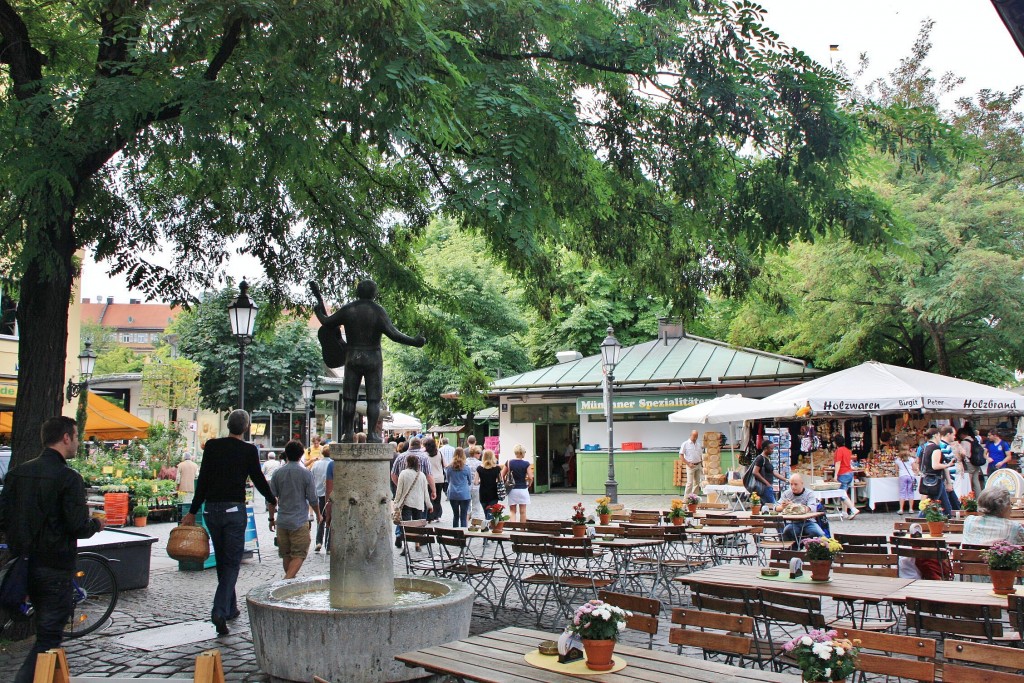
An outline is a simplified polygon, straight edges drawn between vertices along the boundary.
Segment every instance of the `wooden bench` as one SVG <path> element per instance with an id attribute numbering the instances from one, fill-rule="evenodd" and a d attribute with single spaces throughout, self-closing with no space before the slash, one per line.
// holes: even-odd
<path id="1" fill-rule="evenodd" d="M 56 648 L 38 654 L 33 683 L 137 683 L 151 681 L 183 680 L 181 679 L 151 678 L 102 678 L 71 676 L 69 670 L 64 648 Z M 225 679 L 221 657 L 219 650 L 210 650 L 197 655 L 193 683 L 225 683 Z"/>

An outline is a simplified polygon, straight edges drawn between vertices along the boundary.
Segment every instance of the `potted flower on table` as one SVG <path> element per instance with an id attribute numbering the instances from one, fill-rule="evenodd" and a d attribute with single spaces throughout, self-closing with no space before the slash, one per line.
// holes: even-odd
<path id="1" fill-rule="evenodd" d="M 819 581 L 825 581 L 829 579 L 832 563 L 836 555 L 843 551 L 843 545 L 835 539 L 824 537 L 816 537 L 803 540 L 806 551 L 806 560 L 810 563 L 812 580 Z"/>
<path id="2" fill-rule="evenodd" d="M 598 516 L 601 525 L 606 525 L 610 523 L 611 511 L 610 509 L 611 497 L 604 496 L 596 499 L 596 505 L 595 512 Z"/>
<path id="3" fill-rule="evenodd" d="M 143 504 L 139 504 L 134 507 L 133 512 L 134 523 L 136 527 L 142 527 L 146 526 L 149 510 L 147 506 Z"/>
<path id="4" fill-rule="evenodd" d="M 573 514 L 571 517 L 573 537 L 584 537 L 586 534 L 586 528 L 587 520 L 583 503 L 577 503 L 573 509 Z"/>
<path id="5" fill-rule="evenodd" d="M 490 525 L 493 533 L 501 533 L 503 530 L 505 522 L 511 518 L 503 512 L 505 508 L 501 503 L 495 503 L 485 508 L 491 515 Z"/>
<path id="6" fill-rule="evenodd" d="M 919 509 L 922 511 L 929 528 L 929 536 L 936 537 L 941 537 L 943 533 L 947 517 L 944 512 L 940 501 L 926 498 L 922 498 L 919 504 Z"/>
<path id="7" fill-rule="evenodd" d="M 855 671 L 860 642 L 856 640 L 838 639 L 836 631 L 813 630 L 800 636 L 783 646 L 784 651 L 794 657 L 803 673 L 803 680 L 810 682 L 824 682 L 843 681 Z"/>
<path id="8" fill-rule="evenodd" d="M 681 499 L 673 499 L 671 502 L 671 506 L 668 515 L 668 519 L 671 520 L 672 524 L 678 526 L 683 524 L 688 513 L 684 501 Z"/>
<path id="9" fill-rule="evenodd" d="M 973 516 L 978 515 L 978 503 L 972 490 L 959 499 L 961 504 L 961 508 L 965 516 Z"/>
<path id="10" fill-rule="evenodd" d="M 697 512 L 697 507 L 701 501 L 700 497 L 694 493 L 690 493 L 685 495 L 684 500 L 687 507 L 688 511 L 692 516 Z"/>
<path id="11" fill-rule="evenodd" d="M 982 555 L 989 565 L 989 572 L 994 592 L 998 595 L 1010 595 L 1015 593 L 1015 584 L 1018 572 L 1024 564 L 1024 548 L 1009 543 L 1005 538 L 994 542 L 988 550 L 983 551 Z"/>
<path id="12" fill-rule="evenodd" d="M 597 671 L 608 671 L 614 667 L 613 653 L 615 643 L 620 632 L 625 628 L 627 619 L 633 613 L 596 599 L 583 604 L 576 610 L 569 630 L 578 635 L 583 642 L 586 659 L 586 665 L 589 669 Z"/>
<path id="13" fill-rule="evenodd" d="M 761 513 L 762 503 L 761 499 L 757 493 L 750 493 L 749 499 L 751 506 L 751 512 L 753 515 L 757 515 Z"/>

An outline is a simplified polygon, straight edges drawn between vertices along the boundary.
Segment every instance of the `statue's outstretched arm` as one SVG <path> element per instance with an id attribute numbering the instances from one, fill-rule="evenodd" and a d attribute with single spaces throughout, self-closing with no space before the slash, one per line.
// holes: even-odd
<path id="1" fill-rule="evenodd" d="M 380 317 L 383 332 L 389 338 L 398 343 L 415 347 L 423 347 L 426 342 L 425 337 L 421 336 L 413 338 L 401 332 L 395 327 L 384 309 L 378 305 L 377 307 Z"/>

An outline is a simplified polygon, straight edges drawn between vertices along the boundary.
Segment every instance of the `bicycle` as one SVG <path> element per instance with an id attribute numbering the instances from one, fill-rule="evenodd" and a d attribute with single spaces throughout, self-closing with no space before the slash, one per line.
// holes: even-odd
<path id="1" fill-rule="evenodd" d="M 108 559 L 96 553 L 82 551 L 76 555 L 76 567 L 72 576 L 73 604 L 72 614 L 64 630 L 64 638 L 71 639 L 81 637 L 97 630 L 108 620 L 116 605 L 119 595 L 116 578 Z M 5 621 L 0 627 L 0 637 L 4 637 L 15 623 L 28 621 L 33 616 L 34 610 L 26 595 L 25 605 L 12 615 L 8 615 Z M 5 553 L 7 549 L 5 545 L 0 544 L 0 552 Z"/>

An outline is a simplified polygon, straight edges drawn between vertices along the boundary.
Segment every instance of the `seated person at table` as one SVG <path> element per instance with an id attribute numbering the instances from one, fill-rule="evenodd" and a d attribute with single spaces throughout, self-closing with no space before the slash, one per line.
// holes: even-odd
<path id="1" fill-rule="evenodd" d="M 814 492 L 804 486 L 802 475 L 795 473 L 790 477 L 790 488 L 783 493 L 779 504 L 780 508 L 794 504 L 806 506 L 810 510 L 817 510 L 817 498 Z M 797 541 L 805 538 L 826 536 L 824 532 L 814 519 L 802 521 L 794 521 L 787 524 L 782 533 L 783 539 Z"/>
<path id="2" fill-rule="evenodd" d="M 1011 497 L 1009 491 L 1002 487 L 986 488 L 977 499 L 979 515 L 967 517 L 964 523 L 963 534 L 963 543 L 975 545 L 988 545 L 996 540 L 1005 539 L 1012 544 L 1024 544 L 1024 527 L 1021 523 L 1009 519 L 1011 512 Z"/>

